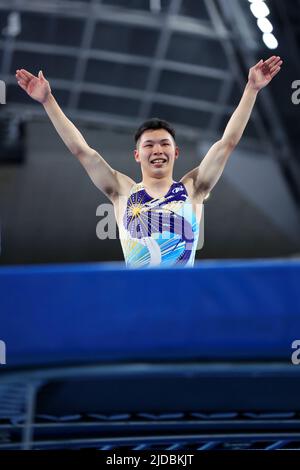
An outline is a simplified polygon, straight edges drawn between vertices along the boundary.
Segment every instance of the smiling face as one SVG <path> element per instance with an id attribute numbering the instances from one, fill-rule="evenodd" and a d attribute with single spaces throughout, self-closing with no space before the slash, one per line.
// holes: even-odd
<path id="1" fill-rule="evenodd" d="M 178 148 L 175 143 L 173 138 L 167 130 L 163 129 L 159 129 L 155 130 L 145 130 L 137 143 L 137 147 L 134 153 L 136 161 L 140 163 L 143 176 L 145 175 L 156 178 L 168 177 L 172 175 L 173 171 L 174 161 L 178 158 L 179 152 Z"/>

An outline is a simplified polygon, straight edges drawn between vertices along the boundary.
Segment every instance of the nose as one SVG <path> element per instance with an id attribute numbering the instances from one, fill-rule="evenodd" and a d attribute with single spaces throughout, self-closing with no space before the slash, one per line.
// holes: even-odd
<path id="1" fill-rule="evenodd" d="M 160 155 L 164 152 L 162 152 L 162 148 L 160 144 L 156 144 L 154 147 L 153 152 L 154 155 Z"/>

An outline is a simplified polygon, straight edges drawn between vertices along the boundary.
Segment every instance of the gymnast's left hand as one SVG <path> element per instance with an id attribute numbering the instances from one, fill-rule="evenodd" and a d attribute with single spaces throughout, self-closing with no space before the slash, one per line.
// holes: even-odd
<path id="1" fill-rule="evenodd" d="M 279 56 L 272 56 L 265 61 L 261 60 L 255 65 L 250 68 L 248 78 L 248 85 L 257 91 L 261 90 L 263 88 L 270 83 L 273 78 L 280 72 L 281 66 L 283 62 Z"/>

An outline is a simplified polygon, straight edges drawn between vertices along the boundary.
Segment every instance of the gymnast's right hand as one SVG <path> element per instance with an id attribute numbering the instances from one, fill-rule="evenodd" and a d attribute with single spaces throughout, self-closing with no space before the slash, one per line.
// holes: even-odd
<path id="1" fill-rule="evenodd" d="M 39 71 L 38 78 L 29 72 L 24 69 L 16 70 L 16 78 L 19 85 L 31 98 L 43 104 L 45 103 L 51 94 L 51 90 L 49 82 L 45 78 L 42 72 L 43 71 Z"/>

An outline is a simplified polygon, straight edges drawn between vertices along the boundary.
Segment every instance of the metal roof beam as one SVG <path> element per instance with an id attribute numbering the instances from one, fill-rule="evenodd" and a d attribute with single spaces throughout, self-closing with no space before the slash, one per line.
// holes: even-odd
<path id="1" fill-rule="evenodd" d="M 81 84 L 83 83 L 88 61 L 87 53 L 91 47 L 95 28 L 96 24 L 96 20 L 93 14 L 94 7 L 100 4 L 101 0 L 91 0 L 88 10 L 89 10 L 89 16 L 86 17 L 85 22 L 85 26 L 82 40 L 80 49 L 78 54 L 75 72 L 73 82 L 76 84 L 80 83 Z M 77 109 L 80 98 L 80 94 L 81 88 L 72 87 L 68 107 L 70 109 Z"/>
<path id="2" fill-rule="evenodd" d="M 232 80 L 232 74 L 228 71 L 216 68 L 200 65 L 190 64 L 167 60 L 158 60 L 158 64 L 161 69 L 173 71 L 175 72 L 223 80 Z M 134 65 L 138 66 L 151 67 L 154 59 L 141 56 L 102 50 L 88 49 L 83 52 L 88 59 L 104 60 L 129 65 Z M 17 51 L 31 52 L 43 54 L 58 55 L 77 58 L 78 54 L 78 48 L 76 47 L 37 43 L 17 40 L 14 45 L 14 50 Z M 3 49 L 0 45 L 0 50 Z"/>
<path id="3" fill-rule="evenodd" d="M 168 12 L 165 18 L 164 26 L 161 31 L 154 58 L 153 63 L 149 71 L 148 78 L 145 91 L 145 94 L 140 107 L 139 116 L 143 121 L 149 116 L 153 102 L 155 93 L 159 84 L 161 73 L 161 69 L 158 63 L 165 58 L 171 38 L 172 32 L 170 23 L 171 19 L 171 15 L 177 15 L 180 10 L 182 4 L 182 0 L 172 0 L 169 7 Z"/>
<path id="4" fill-rule="evenodd" d="M 51 85 L 53 90 L 57 89 L 69 91 L 73 87 L 77 90 L 83 92 L 94 94 L 104 95 L 114 97 L 118 97 L 137 100 L 142 100 L 145 94 L 145 90 L 139 90 L 122 87 L 92 83 L 74 83 L 69 80 L 55 79 L 51 79 Z M 188 98 L 160 93 L 155 93 L 153 97 L 154 102 L 174 106 L 206 112 L 216 112 L 229 114 L 233 111 L 233 107 L 227 106 L 222 106 L 218 104 L 203 100 L 197 100 L 192 98 Z M 4 80 L 7 85 L 11 84 L 16 85 L 15 79 L 10 76 L 5 76 Z"/>
<path id="5" fill-rule="evenodd" d="M 138 117 L 134 118 L 127 116 L 123 117 L 109 113 L 97 112 L 82 110 L 68 112 L 68 117 L 73 121 L 85 124 L 90 124 L 101 125 L 101 127 L 112 129 L 124 129 L 133 133 L 140 124 L 140 120 Z M 12 103 L 3 108 L 3 116 L 22 115 L 23 120 L 31 120 L 35 118 L 39 120 L 43 119 L 48 122 L 48 118 L 42 106 L 38 106 L 38 105 L 29 101 L 28 105 Z M 171 121 L 176 129 L 176 135 L 185 139 L 187 139 L 196 143 L 199 138 L 199 132 L 204 142 L 208 140 L 212 142 L 216 140 L 217 135 L 207 132 L 205 128 L 186 126 L 175 121 Z M 249 150 L 256 152 L 262 152 L 261 144 L 255 139 L 245 137 L 241 143 L 240 147 Z"/>
<path id="6" fill-rule="evenodd" d="M 73 1 L 71 5 L 69 1 L 61 0 L 55 3 L 51 0 L 27 0 L 21 3 L 17 0 L 10 0 L 9 4 L 0 4 L 0 11 L 14 11 L 45 14 L 46 15 L 57 15 L 61 17 L 85 19 L 89 14 L 89 10 L 85 2 Z M 165 22 L 165 14 L 156 15 L 150 12 L 134 10 L 129 10 L 124 8 L 95 4 L 92 8 L 93 15 L 96 21 L 135 26 L 141 28 L 148 28 L 160 31 Z M 171 31 L 191 34 L 209 38 L 213 40 L 223 39 L 228 37 L 229 33 L 225 31 L 215 31 L 207 21 L 191 18 L 179 15 L 171 15 L 169 19 Z"/>

